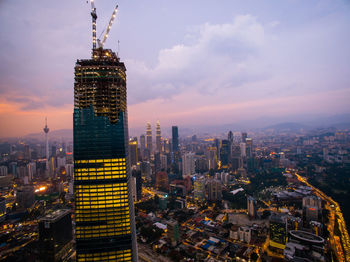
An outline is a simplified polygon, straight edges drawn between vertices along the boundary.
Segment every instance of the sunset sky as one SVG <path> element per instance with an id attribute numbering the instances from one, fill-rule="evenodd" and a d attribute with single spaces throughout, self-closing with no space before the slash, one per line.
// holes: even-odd
<path id="1" fill-rule="evenodd" d="M 178 125 L 182 126 L 223 124 L 265 118 L 296 121 L 307 117 L 350 113 L 350 1 L 330 0 L 243 1 L 223 0 L 219 1 L 189 0 L 166 1 L 162 0 L 136 1 L 118 0 L 119 11 L 105 47 L 118 51 L 118 39 L 120 43 L 119 55 L 127 68 L 128 108 L 130 128 L 144 127 L 147 121 L 155 124 L 158 119 L 162 126 Z M 44 0 L 24 1 L 1 0 L 0 5 L 1 43 L 0 60 L 0 137 L 10 137 L 40 132 L 47 115 L 51 130 L 72 128 L 74 66 L 76 59 L 89 58 L 91 54 L 91 28 L 90 5 L 86 0 L 73 0 L 50 1 Z M 97 14 L 97 37 L 106 26 L 116 2 L 96 0 Z"/>

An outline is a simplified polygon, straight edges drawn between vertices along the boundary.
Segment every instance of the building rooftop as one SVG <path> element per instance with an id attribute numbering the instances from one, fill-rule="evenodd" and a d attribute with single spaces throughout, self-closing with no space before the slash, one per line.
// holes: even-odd
<path id="1" fill-rule="evenodd" d="M 309 242 L 315 244 L 322 244 L 324 243 L 324 239 L 321 237 L 311 233 L 305 231 L 297 230 L 291 230 L 290 232 L 291 236 L 292 236 L 297 239 Z"/>
<path id="2" fill-rule="evenodd" d="M 40 219 L 40 221 L 51 222 L 55 222 L 64 216 L 70 213 L 70 210 L 64 209 L 61 209 L 54 211 L 48 214 L 44 217 Z"/>

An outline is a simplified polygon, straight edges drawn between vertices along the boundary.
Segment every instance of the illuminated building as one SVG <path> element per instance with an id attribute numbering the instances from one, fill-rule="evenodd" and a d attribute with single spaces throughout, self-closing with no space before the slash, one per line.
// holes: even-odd
<path id="1" fill-rule="evenodd" d="M 39 241 L 40 253 L 41 261 L 53 262 L 58 261 L 63 261 L 63 258 L 69 255 L 69 250 L 71 250 L 73 245 L 72 241 L 73 239 L 71 214 L 69 210 L 60 209 L 53 212 L 40 219 L 39 226 Z"/>
<path id="2" fill-rule="evenodd" d="M 130 167 L 128 148 L 128 130 L 125 65 L 119 59 L 114 52 L 108 49 L 99 48 L 93 50 L 92 59 L 77 60 L 75 68 L 74 99 L 74 119 L 73 123 L 74 147 L 74 177 L 76 232 L 76 252 L 77 262 L 84 261 L 137 261 L 137 253 L 134 216 L 134 209 L 131 191 Z"/>
<path id="3" fill-rule="evenodd" d="M 36 175 L 37 170 L 36 166 L 36 162 L 31 162 L 27 164 L 27 172 L 29 181 L 31 181 Z"/>
<path id="4" fill-rule="evenodd" d="M 4 221 L 6 217 L 6 199 L 4 197 L 0 197 L 0 223 Z"/>
<path id="5" fill-rule="evenodd" d="M 311 195 L 313 196 L 310 196 L 304 197 L 302 202 L 303 206 L 303 218 L 306 222 L 315 221 L 319 221 L 321 216 L 322 206 L 322 202 L 321 198 Z"/>
<path id="6" fill-rule="evenodd" d="M 138 160 L 138 146 L 137 139 L 136 137 L 134 138 L 129 140 L 129 145 L 130 161 L 130 165 L 132 166 L 137 164 Z"/>
<path id="7" fill-rule="evenodd" d="M 148 121 L 146 131 L 146 147 L 148 150 L 150 155 L 152 152 L 152 132 L 151 125 Z"/>
<path id="8" fill-rule="evenodd" d="M 182 158 L 182 176 L 184 177 L 192 175 L 195 173 L 195 154 L 192 152 L 188 152 L 190 153 L 185 153 Z"/>
<path id="9" fill-rule="evenodd" d="M 218 163 L 217 158 L 217 148 L 215 147 L 209 147 L 207 148 L 207 152 L 208 166 L 209 170 L 212 169 L 216 169 Z"/>
<path id="10" fill-rule="evenodd" d="M 205 199 L 205 177 L 197 177 L 199 178 L 194 177 L 194 196 L 195 200 L 202 201 Z"/>
<path id="11" fill-rule="evenodd" d="M 248 158 L 251 158 L 253 155 L 253 142 L 252 138 L 246 138 L 246 154 Z"/>
<path id="12" fill-rule="evenodd" d="M 162 143 L 161 132 L 160 125 L 159 121 L 157 121 L 156 130 L 156 150 L 157 152 L 161 152 L 162 150 Z"/>
<path id="13" fill-rule="evenodd" d="M 220 159 L 220 154 L 221 144 L 221 140 L 217 139 L 215 139 L 214 142 L 213 146 L 216 147 L 217 151 L 216 150 L 217 155 L 218 156 L 216 156 L 219 161 Z"/>
<path id="14" fill-rule="evenodd" d="M 164 139 L 164 152 L 166 153 L 170 153 L 172 151 L 171 148 L 171 142 L 170 144 L 169 139 L 165 138 L 167 139 Z"/>
<path id="15" fill-rule="evenodd" d="M 247 204 L 248 216 L 253 219 L 255 219 L 257 214 L 257 209 L 256 204 L 257 206 L 257 201 L 252 196 L 248 196 L 247 199 Z"/>
<path id="16" fill-rule="evenodd" d="M 270 233 L 269 248 L 278 252 L 282 252 L 284 250 L 287 238 L 287 226 L 286 222 L 284 218 L 278 215 L 274 214 L 272 214 L 269 221 L 270 231 Z"/>
<path id="17" fill-rule="evenodd" d="M 300 230 L 290 230 L 289 233 L 289 240 L 285 248 L 284 252 L 284 256 L 286 261 L 329 261 L 325 259 L 324 252 L 325 239 L 321 237 L 306 231 Z"/>

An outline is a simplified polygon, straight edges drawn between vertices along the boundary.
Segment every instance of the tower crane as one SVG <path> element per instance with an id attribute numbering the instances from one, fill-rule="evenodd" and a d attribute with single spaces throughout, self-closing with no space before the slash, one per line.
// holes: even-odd
<path id="1" fill-rule="evenodd" d="M 98 48 L 102 48 L 103 50 L 103 47 L 108 37 L 108 35 L 112 26 L 118 10 L 118 6 L 117 4 L 113 11 L 113 12 L 106 30 L 104 35 L 102 41 L 96 37 L 96 23 L 97 17 L 96 8 L 94 2 L 94 0 L 90 0 L 91 6 L 92 27 L 93 49 L 94 51 L 96 48 L 96 41 L 98 44 Z"/>

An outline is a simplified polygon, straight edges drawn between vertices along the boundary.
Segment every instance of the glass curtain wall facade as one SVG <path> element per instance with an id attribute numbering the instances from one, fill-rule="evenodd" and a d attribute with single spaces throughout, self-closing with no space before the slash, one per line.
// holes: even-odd
<path id="1" fill-rule="evenodd" d="M 111 50 L 99 48 L 94 50 L 92 59 L 77 60 L 75 68 L 73 130 L 74 136 L 74 181 L 75 199 L 76 241 L 77 261 L 137 261 L 137 252 L 135 232 L 134 211 L 131 188 L 128 148 L 128 135 L 126 93 L 126 67 Z"/>

